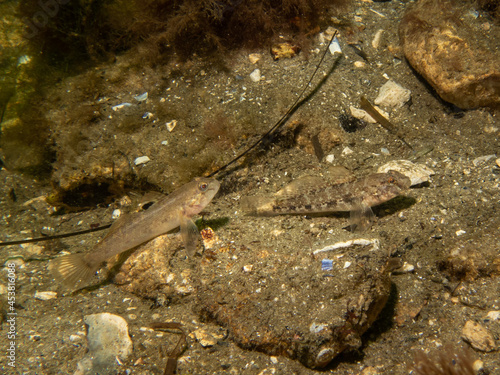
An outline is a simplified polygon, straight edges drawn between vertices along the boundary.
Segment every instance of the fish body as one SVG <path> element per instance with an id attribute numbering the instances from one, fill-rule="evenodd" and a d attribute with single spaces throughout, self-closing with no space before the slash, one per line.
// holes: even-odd
<path id="1" fill-rule="evenodd" d="M 198 231 L 191 217 L 202 211 L 219 190 L 220 184 L 217 180 L 210 178 L 197 178 L 182 186 L 167 196 L 163 197 L 144 211 L 126 215 L 115 222 L 105 237 L 89 252 L 67 255 L 52 260 L 49 264 L 49 270 L 53 273 L 54 277 L 68 286 L 73 287 L 80 281 L 86 281 L 97 271 L 102 263 L 110 258 L 179 227 L 181 228 L 181 235 L 189 255 L 193 255 L 196 249 Z"/>
<path id="2" fill-rule="evenodd" d="M 332 184 L 312 178 L 308 178 L 304 181 L 298 180 L 293 182 L 270 198 L 256 197 L 249 197 L 243 204 L 245 210 L 252 214 L 267 216 L 290 214 L 332 213 L 342 211 L 350 211 L 352 216 L 371 213 L 371 207 L 381 204 L 401 194 L 410 187 L 410 179 L 399 172 L 391 170 L 386 173 L 375 173 L 351 182 Z"/>

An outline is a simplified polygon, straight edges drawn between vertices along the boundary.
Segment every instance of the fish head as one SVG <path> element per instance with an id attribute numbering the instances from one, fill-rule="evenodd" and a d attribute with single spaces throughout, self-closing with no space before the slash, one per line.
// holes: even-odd
<path id="1" fill-rule="evenodd" d="M 188 189 L 193 189 L 193 191 L 189 193 L 190 198 L 186 203 L 185 209 L 186 215 L 191 216 L 197 214 L 203 210 L 210 202 L 219 190 L 220 186 L 220 182 L 215 179 L 206 177 L 199 177 L 201 178 L 196 178 L 191 182 L 189 187 L 185 187 Z"/>
<path id="2" fill-rule="evenodd" d="M 383 203 L 401 194 L 411 186 L 411 181 L 408 177 L 397 171 L 390 170 L 386 173 L 379 173 L 368 176 L 365 180 L 364 188 L 367 193 L 363 201 L 364 204 L 370 207 Z"/>

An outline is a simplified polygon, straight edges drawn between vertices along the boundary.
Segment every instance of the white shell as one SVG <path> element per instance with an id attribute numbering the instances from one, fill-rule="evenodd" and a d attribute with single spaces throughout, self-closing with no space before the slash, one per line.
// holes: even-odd
<path id="1" fill-rule="evenodd" d="M 386 163 L 382 166 L 378 168 L 377 173 L 386 173 L 390 170 L 394 170 L 399 172 L 411 179 L 411 185 L 417 185 L 422 183 L 428 181 L 430 176 L 434 175 L 434 171 L 422 164 L 415 164 L 410 161 L 406 160 L 397 160 Z"/>

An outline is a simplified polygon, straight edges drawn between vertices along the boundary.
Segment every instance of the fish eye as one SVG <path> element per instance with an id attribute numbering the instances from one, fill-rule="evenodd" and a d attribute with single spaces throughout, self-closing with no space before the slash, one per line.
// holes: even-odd
<path id="1" fill-rule="evenodd" d="M 208 184 L 206 183 L 202 183 L 199 185 L 199 189 L 202 191 L 204 191 L 208 188 Z"/>
<path id="2" fill-rule="evenodd" d="M 391 177 L 389 177 L 388 182 L 392 184 L 396 182 L 395 178 Z"/>

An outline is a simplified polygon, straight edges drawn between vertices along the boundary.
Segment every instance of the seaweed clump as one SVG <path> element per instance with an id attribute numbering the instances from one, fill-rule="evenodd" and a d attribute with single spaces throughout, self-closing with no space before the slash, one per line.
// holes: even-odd
<path id="1" fill-rule="evenodd" d="M 304 36 L 319 26 L 326 18 L 328 9 L 344 9 L 351 0 L 155 0 L 114 0 L 105 2 L 97 0 L 84 0 L 67 2 L 28 0 L 21 0 L 20 11 L 26 26 L 26 37 L 30 39 L 33 47 L 38 49 L 54 63 L 58 61 L 73 62 L 89 59 L 99 59 L 131 48 L 146 40 L 151 63 L 169 56 L 173 52 L 185 59 L 195 54 L 202 55 L 210 55 L 236 48 L 263 45 L 277 33 L 292 33 L 299 36 Z"/>

